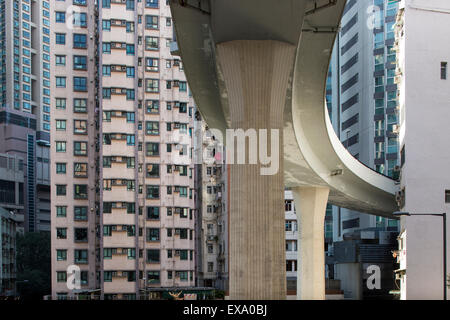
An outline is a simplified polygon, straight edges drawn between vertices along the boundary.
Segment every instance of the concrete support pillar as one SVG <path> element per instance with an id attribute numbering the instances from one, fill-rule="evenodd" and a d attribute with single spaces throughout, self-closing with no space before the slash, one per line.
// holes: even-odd
<path id="1" fill-rule="evenodd" d="M 292 190 L 294 197 L 296 211 L 298 224 L 298 257 L 297 280 L 297 300 L 325 300 L 325 270 L 324 235 L 324 222 L 329 192 L 329 188 L 315 187 L 299 187 Z"/>
<path id="2" fill-rule="evenodd" d="M 267 155 L 271 155 L 271 147 L 275 147 L 278 154 L 270 165 L 262 165 L 261 160 L 261 141 L 256 149 L 249 143 L 245 145 L 245 164 L 230 164 L 231 179 L 229 265 L 229 281 L 230 299 L 286 299 L 285 237 L 284 224 L 283 139 L 283 113 L 288 85 L 294 61 L 295 46 L 277 41 L 239 40 L 217 44 L 217 56 L 220 72 L 226 87 L 231 129 L 241 129 L 248 133 L 252 130 L 257 133 L 254 142 L 265 136 L 268 140 Z M 270 166 L 277 168 L 268 175 L 263 175 L 261 170 Z M 229 148 L 230 141 L 227 141 L 227 157 L 232 150 L 236 155 L 240 150 Z M 271 141 L 271 136 L 276 130 L 278 135 L 274 145 Z M 252 156 L 256 156 L 258 161 L 250 165 Z M 259 130 L 266 129 L 266 133 Z"/>

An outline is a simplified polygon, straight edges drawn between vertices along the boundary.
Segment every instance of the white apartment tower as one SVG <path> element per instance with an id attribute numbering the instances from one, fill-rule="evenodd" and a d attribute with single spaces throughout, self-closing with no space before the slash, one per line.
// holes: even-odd
<path id="1" fill-rule="evenodd" d="M 161 297 L 162 292 L 195 286 L 194 225 L 195 221 L 194 200 L 194 167 L 192 163 L 192 144 L 194 105 L 179 57 L 171 55 L 170 46 L 173 36 L 170 8 L 167 1 L 103 0 L 94 1 L 82 0 L 51 0 L 52 38 L 52 149 L 52 297 L 64 299 L 74 297 L 82 293 L 106 299 L 148 299 Z M 71 289 L 66 283 L 74 264 L 81 272 L 81 285 Z"/>
<path id="2" fill-rule="evenodd" d="M 444 231 L 449 224 L 444 225 L 443 213 L 450 213 L 450 174 L 448 167 L 450 152 L 447 147 L 450 129 L 448 125 L 450 77 L 448 66 L 450 59 L 450 44 L 447 40 L 450 27 L 450 3 L 446 0 L 404 0 L 399 3 L 400 9 L 397 17 L 396 38 L 396 48 L 398 52 L 397 79 L 399 88 L 401 161 L 401 187 L 397 197 L 402 212 L 410 213 L 401 217 L 401 232 L 399 238 L 399 250 L 397 254 L 400 265 L 397 271 L 401 299 L 443 299 L 448 291 L 448 281 L 449 271 L 444 272 L 445 258 L 448 254 L 448 242 L 444 244 Z"/>

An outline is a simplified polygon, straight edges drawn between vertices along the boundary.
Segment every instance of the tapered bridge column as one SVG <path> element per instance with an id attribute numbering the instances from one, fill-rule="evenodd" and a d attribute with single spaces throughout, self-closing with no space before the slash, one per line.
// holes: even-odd
<path id="1" fill-rule="evenodd" d="M 324 232 L 324 222 L 329 192 L 329 188 L 315 187 L 299 187 L 292 190 L 294 198 L 298 224 L 298 255 L 297 278 L 297 300 L 325 300 L 325 267 Z"/>
<path id="2" fill-rule="evenodd" d="M 220 72 L 225 84 L 229 108 L 229 116 L 232 129 L 241 129 L 259 145 L 255 150 L 253 143 L 245 144 L 245 164 L 237 164 L 239 149 L 229 147 L 231 139 L 227 139 L 227 158 L 234 152 L 236 159 L 230 167 L 231 176 L 229 266 L 229 281 L 230 299 L 286 299 L 286 291 L 284 209 L 283 155 L 283 113 L 289 81 L 293 67 L 295 47 L 283 42 L 264 40 L 239 40 L 217 44 L 217 56 Z M 261 137 L 265 137 L 268 145 L 266 150 L 269 157 L 273 146 L 278 153 L 270 164 L 261 164 Z M 279 134 L 273 142 L 271 138 L 275 133 Z M 250 165 L 256 156 L 257 162 Z"/>

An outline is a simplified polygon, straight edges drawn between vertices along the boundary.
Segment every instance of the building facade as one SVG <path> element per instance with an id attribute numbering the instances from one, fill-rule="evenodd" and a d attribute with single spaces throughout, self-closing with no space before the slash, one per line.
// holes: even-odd
<path id="1" fill-rule="evenodd" d="M 448 218 L 445 226 L 442 213 L 448 213 L 450 208 L 450 176 L 447 169 L 450 151 L 445 147 L 448 143 L 449 128 L 447 124 L 448 114 L 450 76 L 448 70 L 448 64 L 450 60 L 450 44 L 442 39 L 448 38 L 450 3 L 444 0 L 418 1 L 402 0 L 400 4 L 400 10 L 397 17 L 396 38 L 396 50 L 398 50 L 397 79 L 399 88 L 401 167 L 400 190 L 396 196 L 401 211 L 412 214 L 401 218 L 401 230 L 397 255 L 400 265 L 397 271 L 397 279 L 400 289 L 400 299 L 432 299 L 441 300 L 448 291 L 448 281 L 449 271 L 444 272 L 445 257 L 444 246 L 444 231 L 448 226 Z M 445 254 L 448 258 L 448 238 Z M 414 214 L 426 214 L 418 217 Z"/>
<path id="2" fill-rule="evenodd" d="M 160 292 L 155 289 L 163 287 L 168 289 L 195 286 L 195 264 L 194 243 L 195 213 L 194 166 L 192 162 L 192 146 L 194 103 L 189 91 L 180 58 L 171 54 L 170 49 L 173 34 L 170 10 L 167 1 L 117 1 L 113 0 L 91 1 L 54 1 L 52 3 L 52 66 L 55 70 L 52 79 L 52 180 L 52 297 L 64 299 L 80 292 L 87 292 L 105 299 L 122 299 L 159 298 Z M 66 283 L 71 265 L 80 267 L 81 285 L 71 291 Z"/>
<path id="3" fill-rule="evenodd" d="M 0 5 L 0 57 L 1 61 L 0 84 L 0 152 L 18 156 L 24 159 L 24 172 L 25 180 L 23 185 L 24 201 L 24 221 L 22 225 L 27 232 L 50 231 L 50 178 L 49 174 L 50 112 L 50 2 L 43 0 L 34 1 L 26 0 L 1 0 Z"/>
<path id="4" fill-rule="evenodd" d="M 16 283 L 17 273 L 16 253 L 17 255 L 16 246 L 16 242 L 17 234 L 20 230 L 19 226 L 23 221 L 23 216 L 15 214 L 1 207 L 0 208 L 0 281 L 0 297 L 6 297 L 16 295 Z"/>
<path id="5" fill-rule="evenodd" d="M 213 287 L 220 290 L 228 291 L 228 197 L 229 193 L 226 187 L 229 187 L 227 166 L 224 162 L 224 149 L 222 145 L 213 135 L 201 118 L 200 114 L 196 112 L 195 139 L 194 145 L 197 158 L 202 161 L 196 161 L 197 199 L 196 207 L 198 212 L 196 233 L 197 237 L 196 241 L 197 263 L 197 285 L 201 287 Z"/>
<path id="6" fill-rule="evenodd" d="M 342 143 L 354 157 L 367 166 L 387 176 L 394 177 L 398 175 L 399 158 L 397 85 L 395 81 L 395 67 L 396 53 L 394 49 L 394 28 L 398 5 L 397 1 L 381 0 L 348 0 L 341 21 L 341 29 L 336 39 L 327 82 L 326 100 L 333 126 Z M 384 232 L 398 233 L 398 221 L 333 206 L 333 242 L 356 241 L 379 243 L 381 248 L 393 245 L 393 235 L 384 235 Z M 347 258 L 341 255 L 342 262 L 333 253 L 333 246 L 329 249 L 333 255 L 332 259 L 336 265 L 333 272 L 341 282 L 343 288 L 353 288 L 344 291 L 347 298 L 360 299 L 366 297 L 363 280 L 367 275 L 363 269 L 358 267 L 358 277 L 348 276 L 353 272 L 344 269 L 350 266 Z M 387 263 L 385 257 L 381 266 L 386 274 L 392 273 L 395 265 Z M 390 285 L 394 286 L 393 278 Z M 386 237 L 391 240 L 386 243 Z M 372 263 L 377 264 L 376 259 Z"/>

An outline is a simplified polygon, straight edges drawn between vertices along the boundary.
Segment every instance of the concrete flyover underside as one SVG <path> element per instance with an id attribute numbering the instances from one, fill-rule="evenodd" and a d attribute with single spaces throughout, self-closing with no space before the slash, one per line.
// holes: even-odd
<path id="1" fill-rule="evenodd" d="M 329 60 L 346 0 L 299 0 L 283 1 L 261 0 L 172 0 L 170 4 L 174 21 L 178 48 L 174 52 L 181 56 L 190 87 L 201 114 L 210 128 L 224 129 L 280 129 L 282 143 L 280 173 L 270 176 L 259 176 L 254 172 L 260 165 L 231 165 L 230 232 L 230 299 L 281 299 L 285 298 L 284 233 L 284 185 L 293 189 L 300 227 L 299 238 L 298 299 L 324 299 L 323 244 L 323 220 L 327 201 L 338 206 L 387 217 L 397 209 L 394 197 L 397 188 L 393 181 L 365 166 L 349 154 L 335 134 L 329 119 L 324 97 Z"/>

